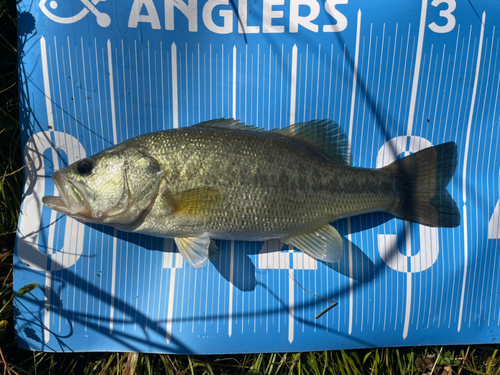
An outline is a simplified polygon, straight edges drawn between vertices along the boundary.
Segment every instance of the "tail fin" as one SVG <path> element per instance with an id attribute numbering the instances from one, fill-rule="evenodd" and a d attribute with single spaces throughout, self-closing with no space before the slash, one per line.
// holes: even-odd
<path id="1" fill-rule="evenodd" d="M 385 168 L 395 174 L 400 193 L 395 207 L 391 210 L 392 214 L 402 219 L 433 227 L 456 227 L 460 225 L 461 219 L 460 213 L 456 203 L 446 189 L 446 187 L 453 176 L 457 165 L 457 145 L 453 141 L 422 150 L 404 158 L 397 160 Z"/>

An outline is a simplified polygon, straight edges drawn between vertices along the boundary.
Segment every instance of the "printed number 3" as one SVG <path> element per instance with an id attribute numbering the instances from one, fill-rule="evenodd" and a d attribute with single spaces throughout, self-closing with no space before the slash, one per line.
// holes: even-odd
<path id="1" fill-rule="evenodd" d="M 433 0 L 431 4 L 432 6 L 436 7 L 445 2 L 448 6 L 448 8 L 439 12 L 439 16 L 446 18 L 447 22 L 444 26 L 439 26 L 434 22 L 429 24 L 429 28 L 433 31 L 437 33 L 446 33 L 451 31 L 455 27 L 456 21 L 455 17 L 452 13 L 456 8 L 456 4 L 455 0 Z"/>

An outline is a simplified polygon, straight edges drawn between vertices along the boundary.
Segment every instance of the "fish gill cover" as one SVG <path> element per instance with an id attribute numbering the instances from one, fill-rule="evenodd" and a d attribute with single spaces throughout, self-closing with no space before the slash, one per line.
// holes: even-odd
<path id="1" fill-rule="evenodd" d="M 20 1 L 18 38 L 22 137 L 25 163 L 25 192 L 17 239 L 15 263 L 15 292 L 34 281 L 39 286 L 15 298 L 17 339 L 22 348 L 50 351 L 136 351 L 178 353 L 208 353 L 323 350 L 381 346 L 497 342 L 500 331 L 499 273 L 500 215 L 500 135 L 498 98 L 500 79 L 498 24 L 500 10 L 491 2 L 422 1 L 418 2 L 329 0 L 257 1 L 216 0 L 202 1 L 110 0 Z M 133 137 L 158 130 L 181 128 L 222 117 L 234 118 L 267 131 L 317 119 L 335 120 L 343 129 L 349 142 L 348 161 L 355 167 L 378 168 L 430 146 L 452 141 L 457 143 L 457 169 L 447 188 L 463 218 L 457 228 L 433 228 L 403 221 L 386 214 L 372 213 L 332 222 L 343 239 L 343 256 L 337 263 L 322 263 L 278 240 L 244 241 L 216 240 L 217 252 L 204 268 L 194 269 L 182 258 L 173 240 L 126 232 L 96 224 L 86 225 L 42 205 L 42 196 L 59 195 L 50 176 L 57 170 Z M 316 319 L 335 300 L 338 304 Z"/>

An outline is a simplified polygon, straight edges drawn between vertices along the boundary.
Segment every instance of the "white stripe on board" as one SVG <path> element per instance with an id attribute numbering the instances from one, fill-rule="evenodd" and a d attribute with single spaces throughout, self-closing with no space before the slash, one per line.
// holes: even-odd
<path id="1" fill-rule="evenodd" d="M 173 316 L 174 294 L 175 290 L 175 280 L 176 268 L 172 268 L 171 273 L 169 287 L 168 303 L 167 314 L 166 340 L 167 343 L 170 343 L 171 339 L 172 330 Z"/>
<path id="2" fill-rule="evenodd" d="M 358 66 L 359 56 L 360 33 L 361 17 L 361 10 L 358 10 L 357 17 L 356 41 L 355 48 L 354 70 L 353 73 L 353 83 L 351 101 L 350 117 L 349 128 L 348 141 L 350 146 L 352 138 L 352 133 L 354 117 L 355 102 L 357 85 Z M 350 163 L 351 153 L 349 149 L 348 156 L 348 163 Z"/>
<path id="3" fill-rule="evenodd" d="M 289 323 L 288 332 L 288 340 L 291 344 L 292 343 L 294 339 L 294 281 L 293 283 L 294 277 L 294 272 L 293 268 L 289 270 L 289 282 L 288 280 L 289 288 L 289 293 L 288 310 L 289 320 L 288 325 Z M 292 245 L 290 248 L 293 249 Z M 292 250 L 289 251 L 292 252 Z"/>
<path id="4" fill-rule="evenodd" d="M 418 89 L 422 55 L 424 37 L 426 25 L 427 0 L 422 0 L 422 5 L 421 10 L 419 32 L 417 44 L 417 50 L 415 62 L 414 73 L 411 95 L 410 102 L 409 116 L 408 120 L 407 131 L 407 135 L 411 136 L 412 132 L 413 124 L 415 113 L 415 109 Z"/>
<path id="5" fill-rule="evenodd" d="M 236 81 L 237 63 L 236 65 L 237 59 L 237 53 L 236 46 L 234 46 L 233 49 L 233 74 L 232 79 L 233 77 L 232 88 L 232 115 L 236 120 Z"/>
<path id="6" fill-rule="evenodd" d="M 117 229 L 114 229 L 113 240 L 113 247 L 112 270 L 111 289 L 110 293 L 111 297 L 110 306 L 110 335 L 113 331 L 114 317 L 114 303 L 115 297 L 116 275 L 116 268 L 117 246 Z"/>
<path id="7" fill-rule="evenodd" d="M 468 262 L 468 251 L 467 246 L 468 242 L 467 227 L 467 207 L 464 203 L 463 208 L 463 214 L 464 236 L 464 271 L 462 289 L 460 304 L 457 330 L 458 332 L 461 330 L 463 311 L 464 300 L 466 285 L 467 274 Z"/>
<path id="8" fill-rule="evenodd" d="M 40 41 L 42 56 L 42 64 L 44 84 L 48 122 L 51 131 L 54 131 L 54 125 L 51 95 L 47 59 L 47 52 L 45 38 L 41 37 Z M 44 333 L 44 341 L 48 344 L 50 337 L 50 320 L 51 298 L 50 291 L 52 290 L 51 283 L 51 271 L 47 269 L 45 277 L 45 295 L 44 324 L 45 328 Z M 47 255 L 50 256 L 54 245 L 54 231 L 49 231 L 49 236 L 47 246 Z M 52 151 L 52 158 L 54 170 L 59 170 L 58 161 L 59 163 L 58 155 L 56 150 L 53 146 Z M 58 215 L 56 211 L 52 209 L 50 223 L 54 223 Z M 54 184 L 54 194 L 59 194 L 57 188 Z"/>
<path id="9" fill-rule="evenodd" d="M 352 145 L 352 129 L 354 122 L 354 109 L 356 102 L 356 94 L 358 73 L 359 51 L 359 38 L 361 30 L 361 8 L 358 12 L 358 15 L 356 29 L 356 49 L 354 53 L 354 70 L 352 80 L 351 112 L 349 122 L 349 133 L 348 137 L 349 145 Z M 354 310 L 354 285 L 352 263 L 352 252 L 351 219 L 347 218 L 347 238 L 349 246 L 349 326 L 348 331 L 350 336 L 352 333 L 352 329 Z M 351 150 L 348 150 L 347 157 L 347 162 L 350 163 L 351 157 Z"/>
<path id="10" fill-rule="evenodd" d="M 177 129 L 179 125 L 178 120 L 178 93 L 177 70 L 177 51 L 176 44 L 172 43 L 171 47 L 172 79 L 172 99 L 173 127 Z"/>
<path id="11" fill-rule="evenodd" d="M 404 323 L 403 336 L 402 334 L 403 339 L 406 339 L 408 335 L 410 322 L 411 309 L 412 291 L 412 274 L 411 272 L 407 272 L 407 281 L 406 286 L 407 284 L 406 301 L 405 314 Z"/>
<path id="12" fill-rule="evenodd" d="M 427 0 L 422 0 L 419 30 L 416 55 L 415 61 L 414 72 L 410 102 L 409 114 L 407 126 L 407 135 L 409 138 L 412 134 L 416 103 L 417 96 L 419 85 L 420 72 L 424 37 L 426 24 Z M 411 269 L 407 274 L 406 302 L 403 335 L 403 339 L 406 339 L 408 334 L 411 311 L 412 289 L 412 280 Z M 405 227 L 406 251 L 407 255 L 412 255 L 412 248 L 410 223 L 406 220 Z"/>
<path id="13" fill-rule="evenodd" d="M 47 57 L 46 42 L 43 36 L 40 39 L 41 54 L 42 60 L 42 67 L 44 86 L 45 99 L 47 112 L 48 125 L 50 130 L 54 131 L 54 124 L 52 104 L 51 94 L 48 69 Z"/>
<path id="14" fill-rule="evenodd" d="M 113 140 L 114 144 L 117 144 L 117 137 L 116 120 L 115 99 L 114 90 L 113 69 L 112 54 L 111 43 L 109 38 L 107 42 L 108 62 L 109 73 L 110 93 L 111 112 L 112 120 Z"/>
<path id="15" fill-rule="evenodd" d="M 44 339 L 47 344 L 50 337 L 50 314 L 51 298 L 50 291 L 52 290 L 51 283 L 51 271 L 47 269 L 46 276 L 45 301 L 44 322 L 46 329 L 44 332 Z M 50 229 L 47 245 L 47 256 L 51 255 L 54 247 L 54 241 L 55 231 Z M 52 157 L 54 169 L 56 171 L 60 169 L 59 164 L 58 154 L 56 148 L 52 146 Z M 52 210 L 51 214 L 50 223 L 54 223 L 57 218 L 57 211 Z M 56 186 L 54 184 L 54 195 L 59 195 L 58 191 Z"/>
<path id="16" fill-rule="evenodd" d="M 52 289 L 51 281 L 51 271 L 46 271 L 45 280 L 45 298 L 44 321 L 44 327 L 45 325 L 44 334 L 44 339 L 45 343 L 48 343 L 50 338 L 50 307 L 51 303 L 50 298 L 50 293 Z M 48 245 L 47 250 L 47 255 L 51 255 L 52 250 Z"/>
<path id="17" fill-rule="evenodd" d="M 465 292 L 467 280 L 468 254 L 467 225 L 467 209 L 466 205 L 467 191 L 467 186 L 466 182 L 468 155 L 469 150 L 470 136 L 476 96 L 482 52 L 486 14 L 483 11 L 482 19 L 476 66 L 473 90 L 472 94 L 469 117 L 466 137 L 466 141 L 464 158 L 463 181 L 463 212 L 464 220 L 463 218 L 464 228 L 464 271 L 461 298 L 457 331 L 461 330 L 463 311 Z"/>
<path id="18" fill-rule="evenodd" d="M 188 66 L 189 58 L 188 49 L 188 45 L 186 41 L 185 46 L 185 95 L 182 95 L 182 88 L 181 91 L 181 98 L 182 96 L 185 100 L 186 104 L 186 109 L 185 113 L 186 117 L 185 123 L 189 125 L 189 107 L 190 109 L 189 100 L 189 80 L 188 75 L 189 71 Z M 184 112 L 181 107 L 181 117 Z M 182 60 L 181 56 L 179 60 Z"/>
<path id="19" fill-rule="evenodd" d="M 115 107 L 114 83 L 113 78 L 113 69 L 112 54 L 111 43 L 108 38 L 107 44 L 108 62 L 109 74 L 110 92 L 111 112 L 112 120 L 113 140 L 114 144 L 117 144 L 116 114 Z M 110 294 L 111 294 L 110 309 L 110 335 L 113 330 L 114 307 L 116 274 L 117 238 L 117 229 L 114 230 L 113 247 L 112 276 L 112 282 Z"/>
<path id="20" fill-rule="evenodd" d="M 138 71 L 139 59 L 137 51 L 137 41 L 134 41 L 135 64 L 135 72 L 136 76 L 135 81 L 136 81 L 135 85 L 137 98 L 137 126 L 133 126 L 133 130 L 135 127 L 140 130 L 141 124 L 141 108 L 140 104 L 139 81 L 139 75 Z M 130 69 L 130 78 L 132 84 L 132 69 Z M 129 61 L 131 67 L 133 65 L 132 64 L 130 60 L 130 53 L 129 56 Z M 131 106 L 132 110 L 135 106 Z"/>
<path id="21" fill-rule="evenodd" d="M 267 128 L 270 129 L 271 107 L 270 109 L 271 97 L 271 82 L 272 62 L 272 46 L 270 43 L 269 48 L 269 65 L 268 72 L 269 70 L 268 79 L 268 117 Z M 264 95 L 263 97 L 263 103 L 264 101 Z"/>
<path id="22" fill-rule="evenodd" d="M 484 33 L 485 17 L 485 11 L 482 16 L 482 21 L 478 51 L 473 90 L 468 123 L 466 139 L 465 152 L 464 156 L 463 183 L 462 190 L 463 188 L 463 203 L 466 204 L 467 188 L 466 178 L 467 172 L 467 165 L 469 148 L 470 136 L 472 121 L 474 112 L 475 100 L 476 96 L 480 65 L 480 61 L 482 53 L 482 49 Z"/>
<path id="23" fill-rule="evenodd" d="M 234 282 L 234 240 L 232 240 L 231 243 L 230 269 L 229 301 L 228 322 L 228 334 L 230 338 L 232 336 L 232 332 L 233 304 Z"/>
<path id="24" fill-rule="evenodd" d="M 349 146 L 352 144 L 352 130 L 353 126 L 355 102 L 357 86 L 358 63 L 359 59 L 360 26 L 361 20 L 361 10 L 358 10 L 357 17 L 356 42 L 355 47 L 355 54 L 354 65 L 353 80 L 350 115 L 348 139 Z M 348 233 L 349 263 L 349 321 L 348 334 L 352 335 L 353 319 L 353 278 L 352 251 L 351 222 L 349 217 L 348 220 Z M 350 162 L 351 156 L 351 150 L 348 150 L 348 163 Z"/>
<path id="25" fill-rule="evenodd" d="M 173 319 L 173 310 L 175 293 L 176 269 L 178 268 L 182 268 L 182 259 L 180 255 L 173 252 L 173 239 L 165 239 L 163 242 L 162 271 L 163 273 L 163 269 L 171 269 L 168 297 L 167 308 L 167 313 L 166 340 L 169 344 L 171 340 L 172 327 Z M 173 261 L 175 256 L 175 262 Z"/>
<path id="26" fill-rule="evenodd" d="M 290 125 L 295 124 L 296 108 L 296 99 L 297 77 L 297 54 L 298 50 L 295 44 L 292 49 L 292 58 L 291 79 L 291 83 L 290 106 Z"/>

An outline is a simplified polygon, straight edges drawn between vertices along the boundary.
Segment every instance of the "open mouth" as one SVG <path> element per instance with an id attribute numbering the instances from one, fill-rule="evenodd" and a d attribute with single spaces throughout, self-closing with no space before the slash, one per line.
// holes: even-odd
<path id="1" fill-rule="evenodd" d="M 52 175 L 52 179 L 60 195 L 61 196 L 44 196 L 42 199 L 43 204 L 52 209 L 64 214 L 73 215 L 80 213 L 85 207 L 85 199 L 80 190 L 71 182 L 64 178 L 63 174 L 56 172 Z"/>

